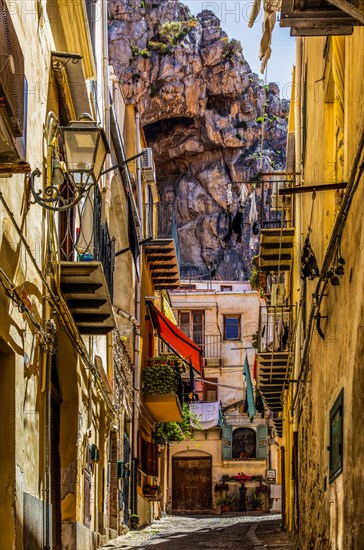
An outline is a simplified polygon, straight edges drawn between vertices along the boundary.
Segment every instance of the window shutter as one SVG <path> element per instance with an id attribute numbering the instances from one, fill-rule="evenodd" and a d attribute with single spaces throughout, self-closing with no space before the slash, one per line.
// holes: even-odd
<path id="1" fill-rule="evenodd" d="M 223 460 L 232 460 L 232 427 L 230 426 L 223 426 L 222 429 L 222 456 Z"/>
<path id="2" fill-rule="evenodd" d="M 142 465 L 142 469 L 145 474 L 158 477 L 158 445 L 147 441 L 143 441 Z"/>
<path id="3" fill-rule="evenodd" d="M 265 425 L 259 425 L 261 426 L 257 426 L 257 441 L 256 458 L 259 460 L 265 460 L 267 457 L 267 439 L 268 433 L 267 426 Z"/>
<path id="4" fill-rule="evenodd" d="M 0 3 L 0 93 L 3 98 L 11 127 L 15 136 L 22 136 L 24 129 L 24 89 L 25 83 L 24 58 L 16 32 L 6 2 L 3 0 Z"/>
<path id="5" fill-rule="evenodd" d="M 90 527 L 91 523 L 91 476 L 85 469 L 84 472 L 84 525 L 88 527 Z"/>
<path id="6" fill-rule="evenodd" d="M 218 379 L 216 378 L 207 378 L 203 383 L 203 400 L 206 401 L 211 402 L 215 402 L 218 400 L 217 397 L 217 386 L 214 384 L 209 384 L 209 382 L 217 383 Z"/>
<path id="7" fill-rule="evenodd" d="M 158 445 L 153 443 L 151 443 L 152 449 L 152 470 L 150 474 L 150 475 L 158 477 Z"/>

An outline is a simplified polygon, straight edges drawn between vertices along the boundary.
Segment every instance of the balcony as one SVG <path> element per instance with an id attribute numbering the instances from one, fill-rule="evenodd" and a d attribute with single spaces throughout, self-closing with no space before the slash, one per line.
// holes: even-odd
<path id="1" fill-rule="evenodd" d="M 115 326 L 112 308 L 114 257 L 114 240 L 110 237 L 107 224 L 101 222 L 101 196 L 98 188 L 94 187 L 80 203 L 71 210 L 59 214 L 57 238 L 61 261 L 60 286 L 76 324 L 81 334 L 105 334 L 111 331 Z"/>
<path id="2" fill-rule="evenodd" d="M 293 339 L 293 332 L 295 307 L 291 306 L 261 306 L 260 310 L 258 336 L 258 387 L 271 411 L 279 415 L 283 410 L 281 398 L 282 394 L 288 383 L 290 373 L 289 370 L 291 355 L 291 347 Z"/>
<path id="3" fill-rule="evenodd" d="M 291 186 L 291 180 L 289 176 L 284 176 L 271 174 L 263 176 L 260 182 L 261 190 L 260 213 L 261 234 L 260 241 L 259 268 L 264 271 L 275 272 L 290 271 L 292 266 L 293 256 L 293 251 L 294 229 L 292 226 L 291 209 L 291 198 L 279 195 L 279 189 Z"/>
<path id="4" fill-rule="evenodd" d="M 143 403 L 148 412 L 155 422 L 181 422 L 183 413 L 181 404 L 182 400 L 182 384 L 179 369 L 181 361 L 179 357 L 173 354 L 165 354 L 149 359 L 148 364 L 143 367 L 142 376 Z"/>
<path id="5" fill-rule="evenodd" d="M 341 35 L 348 35 L 352 34 L 354 26 L 362 25 L 364 22 L 364 11 L 359 9 L 359 0 L 350 1 L 346 0 L 282 0 L 280 27 L 291 27 L 291 36 L 318 36 Z"/>
<path id="6" fill-rule="evenodd" d="M 153 285 L 155 290 L 163 290 L 180 288 L 180 257 L 178 235 L 173 209 L 158 204 L 157 212 L 158 210 L 159 234 L 157 238 L 151 237 L 144 248 L 149 269 L 152 277 Z M 153 223 L 150 221 L 150 235 L 153 235 Z M 151 212 L 149 217 L 152 218 Z M 152 209 L 156 208 L 151 206 Z"/>
<path id="7" fill-rule="evenodd" d="M 221 355 L 221 339 L 220 335 L 207 335 L 202 338 L 202 342 L 197 345 L 200 345 L 205 362 L 205 367 L 214 366 L 221 366 L 222 362 Z"/>

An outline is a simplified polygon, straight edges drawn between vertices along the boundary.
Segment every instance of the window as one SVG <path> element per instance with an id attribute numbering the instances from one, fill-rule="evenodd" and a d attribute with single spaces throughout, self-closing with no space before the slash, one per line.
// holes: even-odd
<path id="1" fill-rule="evenodd" d="M 240 459 L 244 460 L 251 459 L 256 457 L 256 435 L 255 431 L 249 428 L 239 428 L 234 430 L 233 434 L 232 445 L 232 459 Z"/>
<path id="2" fill-rule="evenodd" d="M 203 384 L 203 400 L 206 401 L 211 402 L 215 402 L 218 400 L 217 395 L 217 388 L 218 388 L 216 384 L 218 379 L 216 378 L 207 378 Z"/>
<path id="3" fill-rule="evenodd" d="M 337 399 L 330 412 L 330 462 L 329 479 L 330 483 L 342 472 L 343 466 L 343 398 L 344 400 L 343 389 Z"/>
<path id="4" fill-rule="evenodd" d="M 232 285 L 221 285 L 220 287 L 220 291 L 223 292 L 232 292 Z"/>
<path id="5" fill-rule="evenodd" d="M 224 340 L 239 340 L 240 338 L 240 316 L 224 316 Z"/>
<path id="6" fill-rule="evenodd" d="M 180 287 L 181 291 L 182 289 L 185 290 L 196 290 L 196 284 L 181 284 Z"/>
<path id="7" fill-rule="evenodd" d="M 179 322 L 180 328 L 192 341 L 198 345 L 202 345 L 204 337 L 204 312 L 196 310 L 194 311 L 180 311 L 179 316 Z"/>

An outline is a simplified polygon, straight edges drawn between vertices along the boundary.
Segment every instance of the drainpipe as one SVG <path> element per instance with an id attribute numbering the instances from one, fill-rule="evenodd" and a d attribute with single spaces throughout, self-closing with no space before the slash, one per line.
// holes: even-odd
<path id="1" fill-rule="evenodd" d="M 136 158 L 137 176 L 137 185 L 138 197 L 139 213 L 141 224 L 141 233 L 140 237 L 144 239 L 143 207 L 142 178 L 141 167 L 141 157 Z M 136 112 L 136 154 L 141 154 L 140 131 L 140 116 L 138 112 Z"/>
<path id="2" fill-rule="evenodd" d="M 45 406 L 46 410 L 45 411 L 45 543 L 44 550 L 51 550 L 51 542 L 50 537 L 51 529 L 50 506 L 51 505 L 50 498 L 50 486 L 51 482 L 50 475 L 50 450 L 51 428 L 51 364 L 52 358 L 51 354 L 47 354 L 45 364 L 45 400 L 46 398 Z M 56 526 L 52 527 L 56 529 Z"/>
<path id="3" fill-rule="evenodd" d="M 136 327 L 140 327 L 140 325 L 136 318 L 131 314 L 121 308 L 117 306 L 114 306 L 115 311 L 116 315 L 120 316 L 126 319 L 130 322 Z"/>
<path id="4" fill-rule="evenodd" d="M 140 283 L 139 280 L 136 284 L 135 305 L 135 313 L 134 334 L 134 371 L 133 390 L 134 394 L 133 407 L 133 428 L 132 451 L 132 461 L 133 467 L 132 471 L 131 506 L 133 514 L 138 514 L 137 489 L 138 452 L 139 411 L 139 406 L 136 406 L 139 402 L 140 388 Z"/>
<path id="5" fill-rule="evenodd" d="M 301 185 L 303 180 L 302 145 L 302 114 L 301 109 L 303 80 L 302 75 L 303 39 L 299 36 L 296 40 L 296 90 L 298 90 L 295 105 L 295 163 L 296 171 L 300 172 L 302 176 L 296 176 L 296 184 Z M 285 461 L 284 450 L 282 450 L 282 476 L 285 480 L 284 485 L 282 482 L 282 520 L 283 526 L 292 519 L 285 516 L 287 511 L 285 501 L 286 497 L 291 498 L 294 504 L 293 513 L 293 523 L 295 530 L 297 527 L 296 521 L 299 507 L 298 496 L 298 482 L 297 475 L 292 486 L 286 488 L 285 483 L 288 483 L 288 478 L 283 470 L 285 466 Z M 302 220 L 303 194 L 298 194 L 295 198 L 295 222 L 298 248 L 297 253 L 299 256 L 302 249 L 303 243 L 303 225 Z M 294 373 L 293 379 L 298 381 L 301 365 L 302 335 L 303 335 L 302 320 L 302 315 L 297 324 L 296 330 Z M 298 416 L 297 410 L 293 412 L 293 433 L 298 432 Z M 294 394 L 294 390 L 298 392 L 298 384 L 292 384 L 292 399 Z M 290 441 L 291 449 L 298 441 L 298 437 L 293 437 L 293 441 Z M 306 295 L 305 290 L 300 295 L 300 299 L 306 301 Z M 292 284 L 297 284 L 297 278 Z M 302 312 L 302 303 L 300 309 Z M 299 268 L 297 267 L 297 275 Z M 297 457 L 299 453 L 295 453 Z"/>
<path id="6" fill-rule="evenodd" d="M 133 412 L 133 435 L 132 454 L 133 458 L 132 485 L 132 512 L 138 514 L 137 491 L 138 446 L 139 414 L 139 408 L 135 404 L 140 401 L 135 397 L 140 394 L 140 310 L 141 288 L 140 279 L 135 284 L 135 317 L 136 323 L 134 323 L 134 385 L 133 389 L 134 393 Z M 144 231 L 143 214 L 142 180 L 141 165 L 141 160 L 139 156 L 136 160 L 137 172 L 137 182 L 138 202 L 140 222 L 141 222 L 139 239 L 143 238 Z M 136 129 L 135 137 L 136 141 L 136 154 L 141 153 L 140 134 L 140 116 L 137 111 L 135 117 Z M 141 269 L 141 259 L 143 255 L 142 247 L 141 247 L 139 259 L 138 260 Z M 140 277 L 143 275 L 140 272 Z"/>
<path id="7" fill-rule="evenodd" d="M 302 37 L 297 37 L 296 42 L 296 90 L 298 90 L 295 103 L 295 162 L 296 170 L 302 174 L 302 143 L 301 139 L 302 135 L 302 122 L 301 109 L 302 87 L 302 63 L 303 41 Z M 303 195 L 299 193 L 295 198 L 295 220 L 298 250 L 298 255 L 302 249 L 302 217 Z M 300 323 L 297 326 L 295 349 L 294 380 L 297 380 L 300 368 L 301 358 L 301 350 L 302 328 Z M 293 431 L 297 431 L 298 425 L 297 418 L 297 414 L 294 413 L 293 424 Z M 302 176 L 296 176 L 296 185 L 302 183 Z M 292 284 L 296 284 L 295 280 Z M 305 299 L 304 295 L 301 299 Z"/>
<path id="8" fill-rule="evenodd" d="M 106 134 L 107 142 L 111 144 L 110 117 L 110 108 L 109 85 L 109 62 L 108 39 L 108 23 L 107 2 L 101 0 L 102 16 L 102 66 L 103 90 L 104 128 Z M 106 180 L 105 184 L 106 194 L 106 204 L 110 205 L 110 174 L 106 174 Z M 107 155 L 105 166 L 105 170 L 111 166 L 111 160 L 110 155 Z"/>

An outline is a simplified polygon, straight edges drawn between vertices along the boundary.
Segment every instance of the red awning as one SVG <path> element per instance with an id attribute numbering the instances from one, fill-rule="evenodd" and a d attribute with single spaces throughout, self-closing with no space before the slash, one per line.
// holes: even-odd
<path id="1" fill-rule="evenodd" d="M 158 336 L 177 354 L 188 363 L 190 363 L 197 373 L 201 374 L 203 365 L 201 349 L 176 326 L 159 310 L 149 301 L 146 302 L 149 311 L 154 329 L 158 332 Z"/>

